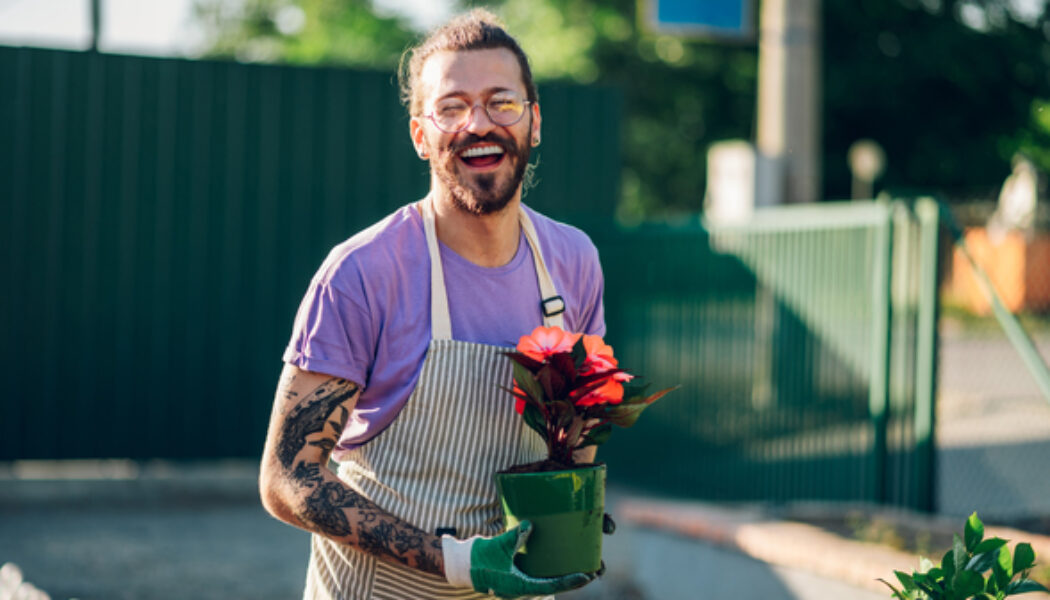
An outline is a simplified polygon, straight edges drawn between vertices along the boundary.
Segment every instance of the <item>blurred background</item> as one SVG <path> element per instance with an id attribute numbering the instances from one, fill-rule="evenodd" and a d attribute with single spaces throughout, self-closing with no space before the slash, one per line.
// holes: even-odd
<path id="1" fill-rule="evenodd" d="M 309 540 L 262 514 L 253 483 L 282 354 L 298 301 L 330 247 L 427 191 L 428 173 L 412 150 L 394 76 L 401 54 L 429 28 L 474 5 L 501 14 L 532 60 L 545 119 L 537 183 L 524 200 L 541 211 L 585 229 L 598 246 L 605 270 L 608 338 L 623 363 L 657 383 L 684 386 L 601 450 L 619 492 L 743 506 L 805 521 L 805 502 L 848 534 L 868 531 L 863 515 L 886 513 L 955 519 L 972 513 L 1036 536 L 1050 534 L 1050 207 L 1050 5 L 1044 0 L 723 0 L 507 0 L 491 2 L 396 0 L 0 0 L 0 340 L 11 375 L 0 403 L 0 563 L 11 562 L 0 583 L 28 580 L 57 598 L 150 597 L 286 597 L 299 595 Z M 633 581 L 600 597 L 664 597 Z M 783 597 L 821 597 L 780 586 Z"/>

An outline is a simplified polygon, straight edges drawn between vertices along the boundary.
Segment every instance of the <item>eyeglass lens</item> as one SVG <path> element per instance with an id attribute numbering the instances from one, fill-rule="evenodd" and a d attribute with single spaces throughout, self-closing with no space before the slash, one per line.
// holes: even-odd
<path id="1" fill-rule="evenodd" d="M 517 123 L 523 116 L 526 103 L 518 94 L 496 94 L 488 99 L 482 107 L 490 120 L 497 125 L 508 126 Z M 457 132 L 466 127 L 471 118 L 474 107 L 459 99 L 448 99 L 437 104 L 432 114 L 437 125 L 447 132 Z"/>

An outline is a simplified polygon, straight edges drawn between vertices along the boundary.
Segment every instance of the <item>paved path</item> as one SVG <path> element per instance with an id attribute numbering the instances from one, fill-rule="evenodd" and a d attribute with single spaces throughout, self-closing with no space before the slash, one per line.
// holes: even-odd
<path id="1" fill-rule="evenodd" d="M 22 569 L 25 579 L 50 594 L 52 599 L 109 600 L 271 600 L 300 598 L 308 554 L 308 535 L 272 519 L 260 507 L 255 490 L 255 464 L 249 462 L 220 465 L 113 465 L 94 468 L 90 462 L 59 469 L 44 464 L 21 474 L 43 479 L 20 479 L 0 467 L 0 563 L 14 562 Z M 616 534 L 605 538 L 604 554 L 609 574 L 581 591 L 560 595 L 558 600 L 636 600 L 703 597 L 742 600 L 873 600 L 886 596 L 799 565 L 770 564 L 717 540 L 686 535 L 669 527 L 655 527 L 628 516 L 625 493 L 610 490 L 609 512 L 623 514 Z M 75 479 L 78 469 L 97 479 Z"/>
<path id="2" fill-rule="evenodd" d="M 975 510 L 986 517 L 1009 519 L 1050 514 L 1050 401 L 1044 398 L 1014 349 L 999 330 L 978 337 L 948 328 L 942 331 L 937 422 L 938 466 L 938 504 L 940 512 L 954 516 L 966 515 Z M 1050 333 L 1041 333 L 1034 338 L 1043 356 L 1050 360 Z"/>

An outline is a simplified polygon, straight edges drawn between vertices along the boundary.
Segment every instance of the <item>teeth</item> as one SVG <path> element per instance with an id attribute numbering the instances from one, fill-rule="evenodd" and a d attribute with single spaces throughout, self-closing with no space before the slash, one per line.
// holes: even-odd
<path id="1" fill-rule="evenodd" d="M 487 146 L 473 147 L 466 150 L 461 153 L 461 156 L 467 158 L 474 157 L 478 157 L 497 154 L 503 154 L 503 151 L 501 147 L 494 145 Z"/>

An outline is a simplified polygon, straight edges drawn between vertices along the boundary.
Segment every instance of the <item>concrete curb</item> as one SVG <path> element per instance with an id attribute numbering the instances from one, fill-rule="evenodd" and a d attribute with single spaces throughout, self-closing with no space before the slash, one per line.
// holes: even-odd
<path id="1" fill-rule="evenodd" d="M 910 573 L 918 568 L 919 556 L 885 546 L 847 539 L 815 526 L 781 519 L 759 508 L 714 506 L 700 502 L 632 497 L 622 498 L 617 506 L 618 517 L 639 525 L 672 532 L 730 549 L 772 565 L 799 569 L 861 588 L 889 594 L 889 590 L 879 579 L 895 582 L 894 569 Z M 987 526 L 985 538 L 996 536 L 1009 540 L 1013 547 L 1018 541 L 1032 544 L 1041 565 L 1050 563 L 1050 537 L 1010 528 Z M 961 533 L 964 519 L 952 520 L 904 512 L 888 512 L 897 520 L 932 530 Z M 811 505 L 803 510 L 820 510 Z M 1034 593 L 1033 598 L 1050 596 Z"/>
<path id="2" fill-rule="evenodd" d="M 72 461 L 19 461 L 0 463 L 0 509 L 42 509 L 58 507 L 133 507 L 154 508 L 168 506 L 214 505 L 259 502 L 258 485 L 258 460 L 232 460 L 196 462 L 110 460 L 76 460 Z"/>

